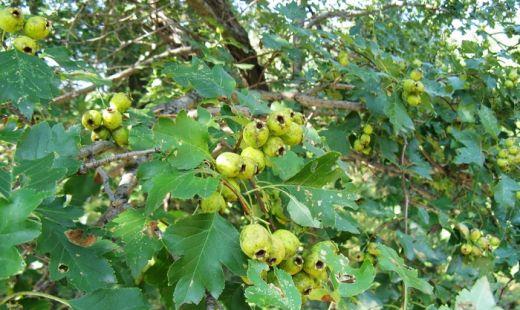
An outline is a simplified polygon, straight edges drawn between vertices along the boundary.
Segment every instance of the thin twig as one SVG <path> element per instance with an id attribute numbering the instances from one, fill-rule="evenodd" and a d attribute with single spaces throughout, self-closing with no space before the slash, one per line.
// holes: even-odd
<path id="1" fill-rule="evenodd" d="M 101 177 L 103 189 L 106 194 L 111 202 L 115 201 L 115 195 L 110 186 L 110 182 L 109 184 L 110 179 L 109 177 L 102 167 L 98 167 L 96 170 L 96 173 Z"/>
<path id="2" fill-rule="evenodd" d="M 103 159 L 97 160 L 83 164 L 81 168 L 79 169 L 79 173 L 82 174 L 86 173 L 90 169 L 94 169 L 102 166 L 109 163 L 123 159 L 131 158 L 132 157 L 145 156 L 149 154 L 155 153 L 160 151 L 160 149 L 156 147 L 156 148 L 144 150 L 128 152 L 126 153 L 116 154 Z"/>
<path id="3" fill-rule="evenodd" d="M 408 234 L 408 212 L 410 200 L 409 193 L 406 183 L 407 181 L 407 176 L 403 168 L 403 171 L 401 177 L 401 185 L 404 195 L 404 216 L 405 234 Z M 401 154 L 400 163 L 401 167 L 404 167 L 405 163 L 405 154 L 408 143 L 406 137 L 404 137 L 404 142 Z"/>
<path id="4" fill-rule="evenodd" d="M 242 207 L 244 213 L 246 214 L 250 214 L 250 211 L 247 204 L 244 200 L 240 192 L 237 191 L 235 187 L 230 184 L 227 180 L 223 179 L 221 180 L 223 183 L 223 184 L 233 192 L 237 197 Z"/>
<path id="5" fill-rule="evenodd" d="M 80 159 L 91 157 L 109 150 L 112 149 L 117 148 L 115 144 L 109 141 L 98 141 L 79 150 L 78 153 L 77 157 Z"/>

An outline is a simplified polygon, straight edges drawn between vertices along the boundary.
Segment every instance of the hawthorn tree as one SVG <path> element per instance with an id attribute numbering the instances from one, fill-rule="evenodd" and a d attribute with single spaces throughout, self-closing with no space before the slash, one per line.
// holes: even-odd
<path id="1" fill-rule="evenodd" d="M 178 1 L 39 1 L 1 1 L 0 111 L 0 309 L 269 309 L 511 309 L 519 307 L 520 157 L 519 2 L 512 0 L 489 1 L 461 0 L 409 1 L 258 1 L 200 0 Z"/>

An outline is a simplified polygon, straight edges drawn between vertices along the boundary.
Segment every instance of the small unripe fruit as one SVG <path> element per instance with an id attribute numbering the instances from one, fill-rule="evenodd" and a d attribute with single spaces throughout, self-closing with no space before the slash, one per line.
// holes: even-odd
<path id="1" fill-rule="evenodd" d="M 520 191 L 517 191 L 515 194 L 517 200 L 520 200 Z"/>
<path id="2" fill-rule="evenodd" d="M 417 70 L 413 70 L 410 74 L 410 78 L 415 81 L 419 81 L 421 80 L 423 75 L 421 71 Z"/>
<path id="3" fill-rule="evenodd" d="M 124 147 L 122 146 L 127 146 L 129 141 L 129 130 L 125 127 L 122 126 L 112 131 L 112 137 L 115 143 L 119 146 Z"/>
<path id="4" fill-rule="evenodd" d="M 355 151 L 359 152 L 363 151 L 364 147 L 364 146 L 361 142 L 360 140 L 355 140 L 354 143 L 353 147 Z"/>
<path id="5" fill-rule="evenodd" d="M 498 153 L 498 157 L 503 158 L 507 158 L 508 156 L 508 150 L 504 149 L 501 149 Z"/>
<path id="6" fill-rule="evenodd" d="M 506 88 L 510 89 L 514 88 L 514 82 L 510 80 L 506 80 L 504 84 Z"/>
<path id="7" fill-rule="evenodd" d="M 304 261 L 303 259 L 304 258 L 299 255 L 295 255 L 291 257 L 290 257 L 283 261 L 280 265 L 280 267 L 291 275 L 295 275 L 296 274 L 302 270 Z"/>
<path id="8" fill-rule="evenodd" d="M 28 36 L 36 40 L 40 40 L 46 38 L 50 34 L 52 26 L 50 22 L 46 18 L 38 16 L 34 16 L 29 18 L 25 24 L 24 29 L 24 33 Z"/>
<path id="9" fill-rule="evenodd" d="M 14 47 L 19 51 L 29 55 L 34 55 L 38 50 L 38 46 L 36 41 L 26 36 L 20 36 L 16 38 L 15 38 L 13 42 Z"/>
<path id="10" fill-rule="evenodd" d="M 323 276 L 324 271 L 326 274 L 326 265 L 325 261 L 322 257 L 321 253 L 312 251 L 305 256 L 304 261 L 303 268 L 306 273 L 315 278 L 321 279 Z"/>
<path id="11" fill-rule="evenodd" d="M 115 94 L 114 94 L 110 101 L 110 105 L 114 108 L 121 113 L 127 112 L 125 111 L 129 108 L 130 108 L 132 103 L 129 97 L 124 93 L 117 93 Z"/>
<path id="12" fill-rule="evenodd" d="M 466 225 L 462 223 L 458 223 L 456 227 L 457 227 L 460 232 L 466 239 L 468 238 L 470 233 L 469 229 Z"/>
<path id="13" fill-rule="evenodd" d="M 276 111 L 278 112 L 273 112 L 267 116 L 267 125 L 269 129 L 270 133 L 271 133 L 276 136 L 280 136 L 286 134 L 289 130 L 292 123 L 292 122 L 289 115 L 284 111 Z"/>
<path id="14" fill-rule="evenodd" d="M 341 66 L 347 66 L 349 63 L 349 56 L 347 52 L 343 51 L 341 51 L 338 56 L 338 62 L 339 62 Z"/>
<path id="15" fill-rule="evenodd" d="M 370 135 L 364 134 L 362 134 L 359 140 L 363 145 L 366 145 L 370 143 L 371 142 L 371 138 Z"/>
<path id="16" fill-rule="evenodd" d="M 416 93 L 420 93 L 419 94 L 424 92 L 425 90 L 425 88 L 423 83 L 419 81 L 418 81 L 414 83 L 413 91 Z"/>
<path id="17" fill-rule="evenodd" d="M 368 155 L 370 154 L 372 148 L 371 147 L 367 147 L 363 149 L 362 152 L 363 154 Z"/>
<path id="18" fill-rule="evenodd" d="M 229 202 L 234 202 L 238 200 L 238 198 L 236 194 L 227 186 L 222 183 L 220 185 L 220 191 L 225 200 Z M 240 187 L 238 183 L 233 179 L 228 179 L 227 181 L 232 188 L 238 193 L 240 193 Z"/>
<path id="19" fill-rule="evenodd" d="M 480 230 L 476 229 L 472 229 L 470 235 L 470 240 L 474 242 L 475 242 L 479 239 L 481 238 L 482 234 Z"/>
<path id="20" fill-rule="evenodd" d="M 303 125 L 305 122 L 305 118 L 303 114 L 299 112 L 290 111 L 290 115 L 292 122 L 293 122 L 299 125 Z"/>
<path id="21" fill-rule="evenodd" d="M 415 81 L 411 79 L 405 79 L 403 82 L 403 90 L 408 93 L 410 93 L 414 91 L 415 87 Z"/>
<path id="22" fill-rule="evenodd" d="M 20 30 L 23 24 L 23 16 L 22 11 L 18 8 L 5 8 L 0 11 L 0 29 L 7 32 L 11 33 Z"/>
<path id="23" fill-rule="evenodd" d="M 243 134 L 243 141 L 249 146 L 255 148 L 259 148 L 264 145 L 269 137 L 269 130 L 264 122 L 258 121 L 254 121 L 249 123 L 244 127 Z"/>
<path id="24" fill-rule="evenodd" d="M 472 253 L 470 253 L 474 256 L 479 257 L 483 255 L 481 254 L 483 254 L 481 249 L 477 247 L 473 246 L 472 249 Z"/>
<path id="25" fill-rule="evenodd" d="M 237 177 L 239 174 L 243 164 L 243 159 L 240 155 L 230 152 L 225 152 L 221 154 L 216 158 L 216 166 L 218 171 L 223 175 L 230 178 Z"/>
<path id="26" fill-rule="evenodd" d="M 275 266 L 279 264 L 284 260 L 285 256 L 285 250 L 284 243 L 281 239 L 276 236 L 272 235 L 271 238 L 271 250 L 268 257 L 267 262 L 270 266 Z"/>
<path id="27" fill-rule="evenodd" d="M 468 255 L 472 253 L 472 250 L 473 248 L 471 244 L 466 243 L 466 244 L 461 245 L 461 246 L 460 250 L 463 255 Z"/>
<path id="28" fill-rule="evenodd" d="M 122 122 L 122 114 L 114 108 L 112 107 L 108 107 L 110 108 L 104 109 L 102 114 L 103 120 L 103 125 L 110 130 L 113 130 L 121 126 Z"/>
<path id="29" fill-rule="evenodd" d="M 505 141 L 506 148 L 507 146 L 508 148 L 514 145 L 514 141 L 515 143 L 514 139 L 510 139 L 512 138 L 508 139 Z"/>
<path id="30" fill-rule="evenodd" d="M 412 63 L 414 66 L 418 67 L 422 66 L 422 61 L 421 61 L 418 59 L 414 59 Z"/>
<path id="31" fill-rule="evenodd" d="M 213 213 L 218 212 L 225 209 L 226 207 L 227 206 L 223 196 L 219 193 L 218 192 L 214 192 L 209 196 L 201 200 L 200 207 L 202 213 Z"/>
<path id="32" fill-rule="evenodd" d="M 508 150 L 509 154 L 514 155 L 518 154 L 519 152 L 519 148 L 516 146 L 512 146 L 508 148 Z"/>
<path id="33" fill-rule="evenodd" d="M 370 124 L 366 124 L 363 128 L 363 132 L 364 134 L 368 134 L 369 135 L 373 133 L 373 128 Z"/>
<path id="34" fill-rule="evenodd" d="M 500 239 L 495 236 L 489 236 L 489 244 L 493 247 L 498 247 L 500 244 Z"/>
<path id="35" fill-rule="evenodd" d="M 481 249 L 487 249 L 489 246 L 489 242 L 487 238 L 483 236 L 484 237 L 479 238 L 476 243 Z"/>
<path id="36" fill-rule="evenodd" d="M 283 229 L 279 229 L 273 233 L 273 236 L 275 236 L 283 242 L 285 249 L 285 254 L 286 252 L 285 258 L 288 259 L 296 254 L 297 251 L 301 244 L 299 240 L 291 231 Z"/>
<path id="37" fill-rule="evenodd" d="M 240 179 L 249 179 L 253 178 L 256 173 L 258 172 L 258 168 L 255 161 L 253 159 L 245 157 L 246 158 L 242 158 L 242 164 L 240 168 L 239 173 L 237 177 Z"/>
<path id="38" fill-rule="evenodd" d="M 507 168 L 509 165 L 509 163 L 507 159 L 505 159 L 501 158 L 497 160 L 497 165 L 501 168 Z"/>
<path id="39" fill-rule="evenodd" d="M 421 98 L 419 96 L 415 95 L 408 95 L 406 99 L 408 104 L 412 106 L 418 106 L 420 104 L 421 100 Z"/>
<path id="40" fill-rule="evenodd" d="M 303 139 L 304 131 L 302 126 L 292 122 L 290 126 L 289 131 L 285 134 L 281 136 L 282 140 L 288 145 L 297 145 L 301 143 Z"/>
<path id="41" fill-rule="evenodd" d="M 247 147 L 241 152 L 241 156 L 244 158 L 249 158 L 254 161 L 257 167 L 258 171 L 258 173 L 264 170 L 266 164 L 265 159 L 264 153 L 261 151 L 252 147 Z"/>
<path id="42" fill-rule="evenodd" d="M 353 252 L 349 253 L 349 257 L 352 261 L 357 262 L 362 262 L 364 259 L 364 253 L 356 250 L 357 251 L 351 251 Z"/>
<path id="43" fill-rule="evenodd" d="M 381 254 L 379 249 L 378 248 L 376 243 L 371 242 L 370 244 L 369 242 L 367 249 L 368 253 L 374 256 L 379 256 Z"/>
<path id="44" fill-rule="evenodd" d="M 518 78 L 518 74 L 517 70 L 511 70 L 508 75 L 508 79 L 512 81 L 516 81 Z"/>
<path id="45" fill-rule="evenodd" d="M 310 276 L 303 272 L 299 272 L 293 276 L 293 281 L 296 287 L 301 294 L 305 296 L 310 294 L 312 290 L 316 285 L 314 279 L 310 277 Z"/>
<path id="46" fill-rule="evenodd" d="M 275 157 L 284 155 L 286 151 L 286 147 L 283 140 L 279 137 L 269 137 L 269 138 L 263 147 L 263 151 L 267 156 L 271 157 Z"/>
<path id="47" fill-rule="evenodd" d="M 100 141 L 103 140 L 107 140 L 109 139 L 111 134 L 109 130 L 103 126 L 96 129 L 91 132 L 91 138 L 92 142 Z"/>
<path id="48" fill-rule="evenodd" d="M 82 115 L 82 125 L 88 130 L 92 130 L 96 129 L 102 125 L 102 121 L 103 121 L 101 113 L 95 110 L 89 110 Z"/>
<path id="49" fill-rule="evenodd" d="M 240 234 L 240 245 L 243 252 L 250 258 L 263 261 L 267 259 L 269 255 L 271 248 L 271 237 L 268 231 L 262 226 L 258 224 L 251 224 L 243 227 L 243 228 Z"/>

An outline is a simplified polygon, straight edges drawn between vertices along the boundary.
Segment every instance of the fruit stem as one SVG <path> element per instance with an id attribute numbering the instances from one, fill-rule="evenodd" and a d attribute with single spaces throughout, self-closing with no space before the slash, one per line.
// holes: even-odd
<path id="1" fill-rule="evenodd" d="M 243 197 L 241 193 L 236 190 L 227 180 L 223 179 L 221 179 L 224 185 L 230 189 L 237 197 L 238 198 L 243 210 L 246 215 L 250 215 L 251 214 L 250 209 Z"/>
<path id="2" fill-rule="evenodd" d="M 16 292 L 6 297 L 0 301 L 0 305 L 4 305 L 5 304 L 10 300 L 17 297 L 21 297 L 25 296 L 30 297 L 41 297 L 52 300 L 72 308 L 72 305 L 66 300 L 55 296 L 40 292 L 30 291 L 19 291 L 21 292 Z"/>

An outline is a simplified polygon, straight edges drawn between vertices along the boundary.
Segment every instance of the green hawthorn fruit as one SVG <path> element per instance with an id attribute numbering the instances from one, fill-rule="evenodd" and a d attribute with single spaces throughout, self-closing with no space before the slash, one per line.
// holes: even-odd
<path id="1" fill-rule="evenodd" d="M 244 179 L 245 180 L 253 178 L 256 173 L 258 172 L 258 168 L 256 162 L 252 159 L 247 157 L 243 157 L 242 160 L 242 164 L 240 168 L 239 173 L 237 177 L 240 179 Z"/>
<path id="2" fill-rule="evenodd" d="M 310 276 L 303 272 L 299 272 L 293 276 L 293 281 L 295 285 L 299 292 L 303 295 L 309 295 L 314 287 L 316 286 L 314 279 L 310 277 Z"/>
<path id="3" fill-rule="evenodd" d="M 296 274 L 302 270 L 304 261 L 302 256 L 298 255 L 293 255 L 295 256 L 290 257 L 283 261 L 280 265 L 280 267 L 291 275 L 295 275 Z"/>
<path id="4" fill-rule="evenodd" d="M 302 126 L 297 124 L 293 122 L 292 121 L 288 132 L 285 134 L 281 136 L 282 140 L 288 145 L 292 146 L 293 145 L 297 145 L 301 143 L 303 139 L 304 131 Z"/>
<path id="5" fill-rule="evenodd" d="M 284 155 L 286 151 L 286 147 L 283 140 L 279 137 L 269 137 L 269 138 L 263 147 L 263 150 L 264 154 L 270 157 L 275 157 Z"/>
<path id="6" fill-rule="evenodd" d="M 495 236 L 489 235 L 491 236 L 488 236 L 490 246 L 495 248 L 499 246 L 501 241 L 500 240 L 500 239 Z"/>
<path id="7" fill-rule="evenodd" d="M 114 94 L 110 101 L 110 105 L 114 108 L 121 113 L 127 112 L 125 111 L 129 108 L 130 108 L 132 103 L 130 98 L 124 93 L 119 92 L 121 93 L 118 93 Z"/>
<path id="8" fill-rule="evenodd" d="M 463 255 L 468 255 L 472 253 L 473 247 L 471 244 L 467 243 L 462 245 L 461 246 L 460 250 Z"/>
<path id="9" fill-rule="evenodd" d="M 518 74 L 517 70 L 511 70 L 508 75 L 508 79 L 512 81 L 516 81 L 518 78 Z"/>
<path id="10" fill-rule="evenodd" d="M 466 239 L 470 237 L 469 236 L 470 232 L 468 227 L 464 224 L 462 223 L 458 223 L 456 226 L 460 232 Z"/>
<path id="11" fill-rule="evenodd" d="M 349 63 L 349 56 L 347 52 L 345 51 L 341 51 L 338 56 L 338 62 L 339 62 L 341 66 L 347 66 Z"/>
<path id="12" fill-rule="evenodd" d="M 481 254 L 483 254 L 481 249 L 475 246 L 474 247 L 473 245 L 471 254 L 476 257 L 479 257 L 483 255 Z"/>
<path id="13" fill-rule="evenodd" d="M 489 240 L 484 236 L 483 236 L 477 240 L 476 244 L 482 249 L 487 249 L 489 246 Z"/>
<path id="14" fill-rule="evenodd" d="M 506 159 L 501 158 L 497 160 L 497 165 L 501 168 L 507 168 L 509 165 L 509 161 Z"/>
<path id="15" fill-rule="evenodd" d="M 263 152 L 259 150 L 252 147 L 247 147 L 241 152 L 241 156 L 244 158 L 249 158 L 253 160 L 256 164 L 259 173 L 264 170 L 266 163 L 265 156 Z"/>
<path id="16" fill-rule="evenodd" d="M 506 140 L 505 141 L 506 148 L 507 146 L 508 148 L 514 145 L 514 141 L 515 143 L 514 139 L 511 138 Z"/>
<path id="17" fill-rule="evenodd" d="M 403 90 L 408 93 L 412 93 L 414 91 L 415 87 L 415 81 L 411 79 L 406 79 L 404 80 L 403 81 Z"/>
<path id="18" fill-rule="evenodd" d="M 359 140 L 361 144 L 366 145 L 370 143 L 371 142 L 371 138 L 370 135 L 364 134 L 362 134 Z"/>
<path id="19" fill-rule="evenodd" d="M 238 200 L 238 196 L 227 186 L 222 182 L 220 184 L 220 192 L 227 202 L 234 202 Z M 240 187 L 236 180 L 232 179 L 228 179 L 227 181 L 232 188 L 238 193 L 240 193 Z"/>
<path id="20" fill-rule="evenodd" d="M 335 242 L 328 240 L 325 241 L 321 241 L 315 244 L 311 247 L 311 252 L 320 252 L 327 249 L 334 253 L 339 253 L 339 248 Z M 325 253 L 320 253 L 323 254 Z"/>
<path id="21" fill-rule="evenodd" d="M 238 176 L 243 165 L 244 164 L 243 159 L 240 155 L 230 152 L 225 152 L 221 154 L 216 158 L 216 166 L 218 171 L 223 175 L 227 177 L 233 178 Z"/>
<path id="22" fill-rule="evenodd" d="M 0 29 L 6 32 L 10 33 L 15 32 L 21 29 L 23 25 L 23 20 L 24 22 L 23 15 L 21 9 L 17 8 L 5 8 L 0 10 Z"/>
<path id="23" fill-rule="evenodd" d="M 209 196 L 201 200 L 200 207 L 202 213 L 215 213 L 225 209 L 227 205 L 225 200 L 223 196 L 218 192 L 214 192 Z"/>
<path id="24" fill-rule="evenodd" d="M 326 274 L 326 265 L 324 257 L 320 252 L 310 251 L 304 258 L 303 270 L 308 274 L 316 279 L 322 279 L 324 271 Z"/>
<path id="25" fill-rule="evenodd" d="M 510 80 L 506 80 L 504 84 L 506 88 L 510 89 L 514 88 L 514 82 Z"/>
<path id="26" fill-rule="evenodd" d="M 363 154 L 368 155 L 369 155 L 371 151 L 371 147 L 367 147 L 363 149 L 362 152 Z"/>
<path id="27" fill-rule="evenodd" d="M 110 130 L 114 130 L 122 125 L 122 114 L 114 108 L 110 107 L 102 111 L 103 123 L 103 125 Z"/>
<path id="28" fill-rule="evenodd" d="M 277 229 L 273 234 L 273 236 L 275 236 L 283 242 L 285 248 L 285 252 L 286 254 L 285 259 L 288 259 L 296 254 L 301 244 L 299 240 L 291 231 L 283 229 Z"/>
<path id="29" fill-rule="evenodd" d="M 508 150 L 506 149 L 501 149 L 498 153 L 498 157 L 503 158 L 507 158 L 508 156 Z"/>
<path id="30" fill-rule="evenodd" d="M 421 100 L 421 98 L 419 96 L 415 95 L 408 95 L 406 98 L 407 103 L 412 106 L 418 106 L 420 104 Z"/>
<path id="31" fill-rule="evenodd" d="M 276 136 L 281 136 L 287 133 L 290 129 L 292 122 L 289 115 L 286 111 L 277 111 L 269 114 L 267 118 L 267 127 L 269 128 L 269 132 Z"/>
<path id="32" fill-rule="evenodd" d="M 415 93 L 421 94 L 422 93 L 425 91 L 425 87 L 423 83 L 419 81 L 418 81 L 414 83 L 414 87 L 413 88 Z"/>
<path id="33" fill-rule="evenodd" d="M 368 244 L 367 249 L 368 253 L 374 256 L 379 256 L 381 253 L 376 243 L 371 242 L 371 243 Z"/>
<path id="34" fill-rule="evenodd" d="M 515 194 L 517 200 L 520 200 L 520 191 L 517 191 Z"/>
<path id="35" fill-rule="evenodd" d="M 360 262 L 364 261 L 364 253 L 358 250 L 355 250 L 349 253 L 349 257 L 352 261 L 356 262 Z"/>
<path id="36" fill-rule="evenodd" d="M 24 33 L 28 36 L 36 40 L 40 40 L 46 38 L 50 34 L 52 26 L 50 21 L 43 17 L 38 16 L 34 16 L 29 18 L 26 22 L 24 26 Z"/>
<path id="37" fill-rule="evenodd" d="M 263 146 L 266 142 L 269 137 L 269 130 L 265 123 L 258 120 L 249 123 L 244 127 L 242 136 L 245 143 L 249 146 L 255 148 L 259 148 Z"/>
<path id="38" fill-rule="evenodd" d="M 285 256 L 285 248 L 284 243 L 279 237 L 272 235 L 271 236 L 271 248 L 267 262 L 270 266 L 275 266 L 279 264 L 284 260 Z"/>
<path id="39" fill-rule="evenodd" d="M 111 134 L 109 130 L 106 128 L 102 126 L 101 126 L 91 132 L 91 138 L 92 142 L 100 141 L 103 140 L 107 140 L 109 139 Z"/>
<path id="40" fill-rule="evenodd" d="M 129 131 L 126 127 L 122 126 L 111 132 L 114 142 L 119 146 L 123 147 L 128 145 L 129 139 Z"/>
<path id="41" fill-rule="evenodd" d="M 90 110 L 86 112 L 85 112 L 82 117 L 82 125 L 88 130 L 93 130 L 99 128 L 102 124 L 103 121 L 102 116 L 100 112 L 96 110 Z"/>
<path id="42" fill-rule="evenodd" d="M 19 51 L 29 55 L 34 55 L 38 50 L 38 45 L 36 41 L 26 36 L 17 36 L 13 41 L 13 46 Z"/>
<path id="43" fill-rule="evenodd" d="M 482 234 L 480 230 L 476 229 L 472 229 L 470 235 L 470 240 L 473 242 L 477 242 L 477 240 L 481 238 Z"/>
<path id="44" fill-rule="evenodd" d="M 251 224 L 243 227 L 240 234 L 240 245 L 243 252 L 249 257 L 253 259 L 264 261 L 268 258 L 271 250 L 271 237 L 267 229 L 262 226 L 258 224 Z"/>
<path id="45" fill-rule="evenodd" d="M 423 75 L 421 71 L 417 70 L 413 70 L 410 74 L 410 78 L 415 81 L 419 81 L 421 80 Z"/>
<path id="46" fill-rule="evenodd" d="M 364 146 L 361 142 L 360 140 L 355 140 L 354 143 L 353 147 L 355 151 L 360 152 L 362 152 L 364 148 Z"/>
<path id="47" fill-rule="evenodd" d="M 421 67 L 422 65 L 422 61 L 418 59 L 414 59 L 412 63 L 413 65 L 417 67 Z"/>
<path id="48" fill-rule="evenodd" d="M 299 125 L 303 125 L 305 122 L 305 118 L 303 114 L 299 112 L 295 112 L 291 110 L 290 112 L 290 116 L 292 121 L 293 122 Z"/>
<path id="49" fill-rule="evenodd" d="M 508 148 L 508 150 L 509 154 L 513 155 L 517 155 L 519 152 L 519 148 L 516 146 L 512 146 Z"/>
<path id="50" fill-rule="evenodd" d="M 366 124 L 363 128 L 363 133 L 369 135 L 373 133 L 373 128 L 370 124 Z"/>

